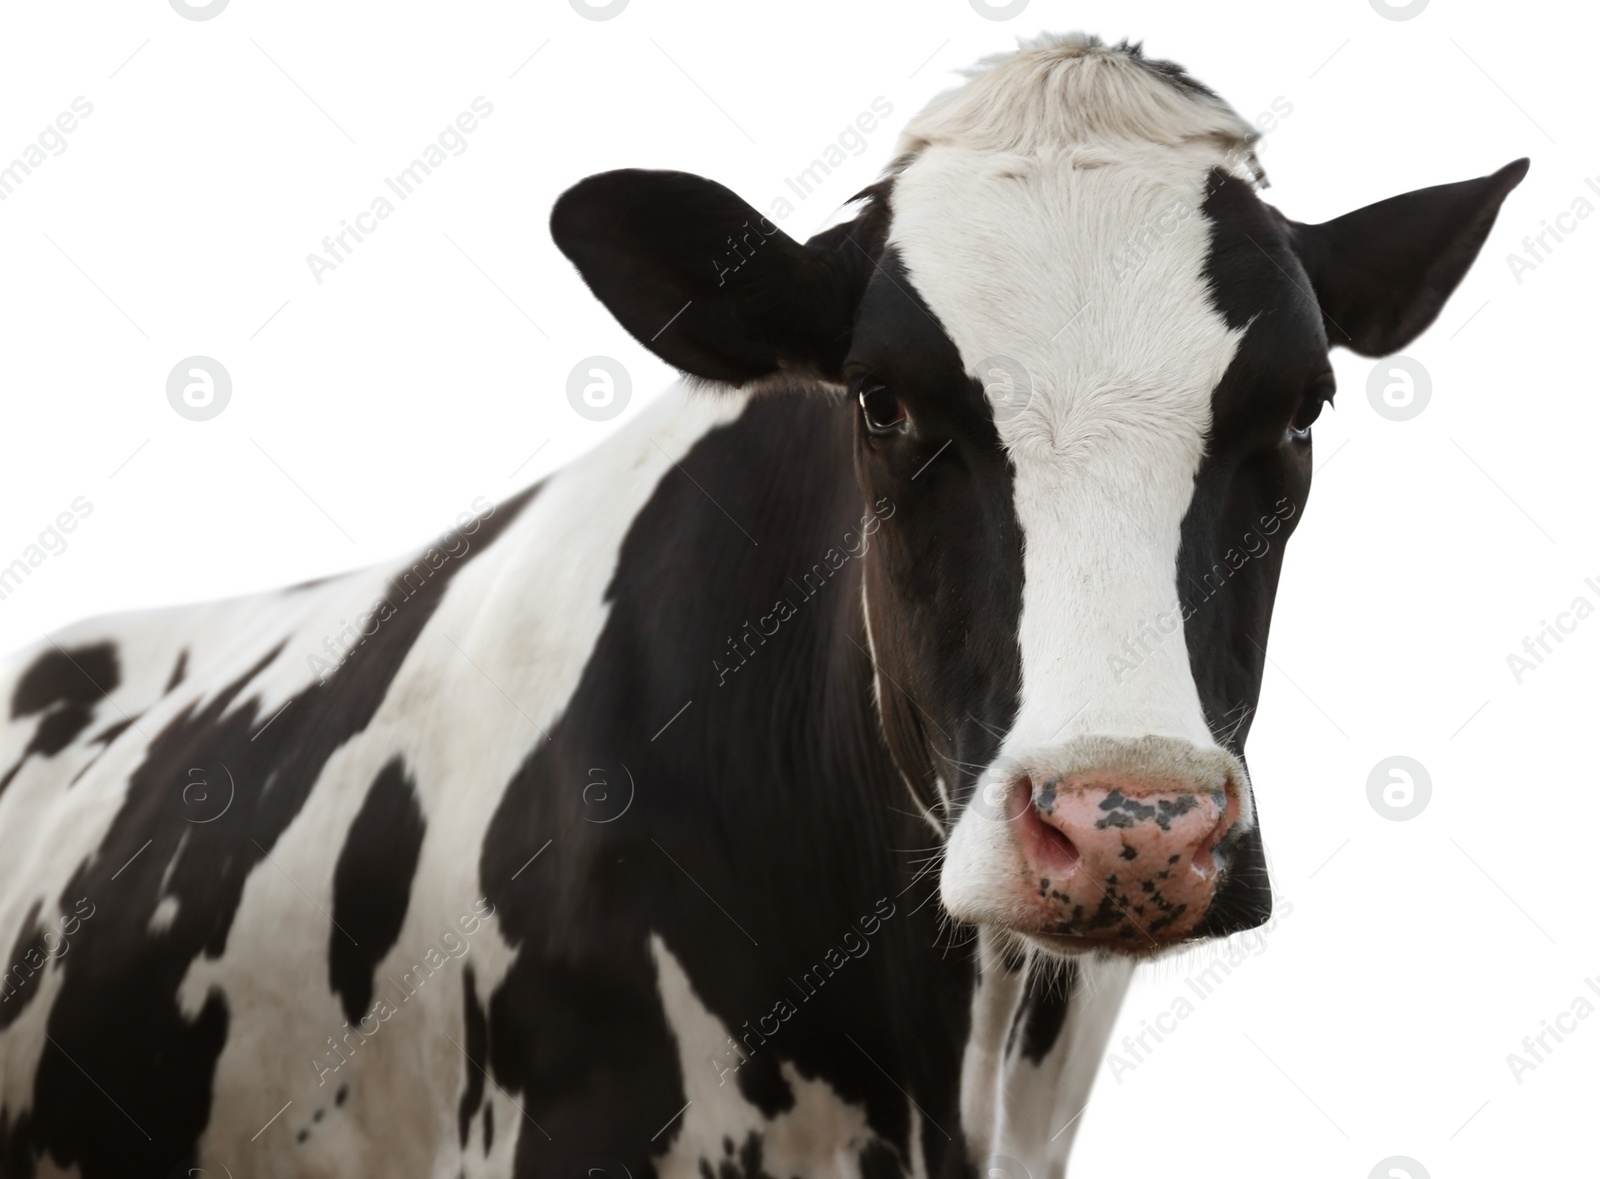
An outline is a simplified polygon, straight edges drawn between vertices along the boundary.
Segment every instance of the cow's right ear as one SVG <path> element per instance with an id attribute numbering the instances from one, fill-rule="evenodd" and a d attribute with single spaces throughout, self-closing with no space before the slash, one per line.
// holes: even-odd
<path id="1" fill-rule="evenodd" d="M 839 227 L 803 246 L 724 186 L 692 174 L 670 171 L 622 170 L 591 176 L 559 197 L 551 214 L 551 235 L 597 297 L 635 338 L 671 365 L 695 376 L 738 384 L 787 368 L 838 380 L 876 244 L 859 240 L 854 226 Z"/>

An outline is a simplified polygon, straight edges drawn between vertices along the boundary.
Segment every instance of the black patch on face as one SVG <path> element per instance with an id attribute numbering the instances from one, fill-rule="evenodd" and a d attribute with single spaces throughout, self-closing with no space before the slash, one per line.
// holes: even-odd
<path id="1" fill-rule="evenodd" d="M 220 992 L 211 993 L 193 1019 L 178 1010 L 176 992 L 195 957 L 223 953 L 246 882 L 300 810 L 329 757 L 365 729 L 452 577 L 504 530 L 532 494 L 531 490 L 495 509 L 474 532 L 472 551 L 447 561 L 419 585 L 389 587 L 394 611 L 326 680 L 293 696 L 269 726 L 260 699 L 247 694 L 254 677 L 283 652 L 275 648 L 204 702 L 188 706 L 154 736 L 98 849 L 77 870 L 62 895 L 87 897 L 97 909 L 74 938 L 47 1026 L 50 1038 L 39 1060 L 32 1107 L 13 1123 L 6 1145 L 11 1160 L 48 1150 L 58 1166 L 76 1166 L 83 1177 L 165 1176 L 172 1166 L 191 1156 L 210 1113 L 213 1071 L 229 1030 L 230 1013 Z M 182 795 L 187 773 L 195 765 L 227 767 L 236 791 L 230 808 L 213 822 L 187 822 Z M 175 919 L 160 937 L 146 932 L 156 905 L 167 896 L 179 902 Z"/>
<path id="2" fill-rule="evenodd" d="M 1241 757 L 1259 696 L 1271 615 L 1286 541 L 1302 516 L 1310 485 L 1311 447 L 1289 439 L 1288 427 L 1308 395 L 1329 369 L 1320 309 L 1276 215 L 1258 199 L 1248 184 L 1219 170 L 1211 175 L 1203 211 L 1210 224 L 1211 248 L 1205 272 L 1212 304 L 1231 329 L 1248 328 L 1212 397 L 1212 428 L 1181 532 L 1178 589 L 1191 668 L 1207 721 L 1218 743 Z M 1257 825 L 1230 848 L 1228 873 L 1195 936 L 1219 936 L 1260 925 L 1271 915 L 1271 900 L 1258 814 Z"/>
<path id="3" fill-rule="evenodd" d="M 347 834 L 333 876 L 333 927 L 330 931 L 328 969 L 330 987 L 339 995 L 347 1020 L 354 1026 L 371 1010 L 376 966 L 396 944 L 402 927 L 425 832 L 425 823 L 412 781 L 407 776 L 402 759 L 396 756 L 379 771 Z"/>
<path id="4" fill-rule="evenodd" d="M 941 810 L 935 779 L 942 775 L 958 808 L 971 794 L 979 767 L 990 764 L 1019 707 L 1021 682 L 1022 536 L 1014 505 L 1014 471 L 979 383 L 968 376 L 953 342 L 920 295 L 895 250 L 890 249 L 868 284 L 845 372 L 847 378 L 881 384 L 904 403 L 910 427 L 904 435 L 878 442 L 858 425 L 857 476 L 868 503 L 894 506 L 866 557 L 867 587 L 885 733 L 897 763 L 929 811 Z M 959 813 L 942 816 L 952 826 Z"/>
<path id="5" fill-rule="evenodd" d="M 467 1058 L 466 1083 L 459 1105 L 458 1114 L 460 1144 L 464 1149 L 469 1139 L 471 1121 L 482 1103 L 485 1087 L 483 1070 L 488 1062 L 487 1040 L 488 1036 L 486 1015 L 476 993 L 475 973 L 469 964 L 464 971 L 464 1004 L 465 1054 Z M 485 1152 L 492 1136 L 491 1112 L 485 1109 Z"/>
<path id="6" fill-rule="evenodd" d="M 770 1118 L 793 1106 L 778 1064 L 785 1061 L 864 1109 L 872 1130 L 910 1158 L 908 1092 L 956 1142 L 924 1122 L 930 1173 L 942 1173 L 960 1154 L 958 1082 L 974 977 L 968 953 L 941 951 L 931 877 L 915 883 L 912 853 L 929 839 L 881 742 L 861 613 L 863 558 L 845 554 L 869 507 L 851 474 L 857 412 L 817 389 L 763 392 L 737 420 L 708 434 L 663 478 L 622 542 L 605 627 L 562 717 L 513 778 L 487 831 L 480 882 L 517 957 L 488 1004 L 493 1076 L 554 1139 L 526 1125 L 517 1139 L 516 1176 L 573 1174 L 590 1157 L 613 1158 L 643 1176 L 681 1133 L 682 1069 L 721 1079 Z M 657 935 L 686 972 L 696 997 L 737 1039 L 716 1057 L 681 1056 L 660 1001 L 650 936 Z M 633 804 L 619 817 L 585 805 L 593 766 L 605 766 L 608 780 L 636 782 Z M 783 597 L 793 614 L 759 636 L 756 625 Z M 833 551 L 844 561 L 807 587 L 804 575 Z"/>
<path id="7" fill-rule="evenodd" d="M 96 705 L 119 686 L 121 680 L 116 648 L 108 642 L 64 650 L 55 646 L 39 655 L 19 678 L 11 700 L 11 715 L 14 720 L 43 713 L 34 733 L 18 759 L 0 779 L 0 794 L 8 787 L 30 755 L 54 756 L 73 742 L 92 722 Z"/>

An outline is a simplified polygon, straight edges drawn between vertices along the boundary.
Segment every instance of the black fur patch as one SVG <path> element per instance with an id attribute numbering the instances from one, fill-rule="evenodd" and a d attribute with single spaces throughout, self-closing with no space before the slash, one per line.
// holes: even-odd
<path id="1" fill-rule="evenodd" d="M 71 744 L 92 722 L 97 704 L 117 688 L 121 681 L 117 649 L 107 642 L 66 650 L 54 645 L 35 659 L 18 680 L 10 703 L 12 719 L 44 714 L 16 763 L 0 779 L 0 793 L 4 792 L 30 755 L 53 756 Z"/>
<path id="2" fill-rule="evenodd" d="M 463 982 L 466 1071 L 466 1079 L 458 1110 L 460 1144 L 465 1147 L 469 1137 L 471 1121 L 482 1104 L 485 1090 L 484 1070 L 488 1064 L 488 1031 L 486 1014 L 477 996 L 475 974 L 469 964 L 465 969 Z M 491 1110 L 485 1109 L 485 1146 L 486 1154 L 493 1135 Z"/>
<path id="3" fill-rule="evenodd" d="M 1041 1063 L 1055 1045 L 1065 1027 L 1073 991 L 1077 983 L 1078 966 L 1074 960 L 1062 965 L 1041 962 L 1037 964 L 1029 979 L 1029 989 L 1020 1018 L 1022 1025 L 1020 1048 L 1022 1055 L 1036 1065 Z"/>
<path id="4" fill-rule="evenodd" d="M 169 693 L 183 682 L 187 670 L 188 650 L 184 649 L 180 652 L 177 660 L 171 672 L 167 683 L 164 689 L 164 694 Z"/>
<path id="5" fill-rule="evenodd" d="M 353 1026 L 371 1010 L 376 966 L 396 944 L 405 917 L 425 831 L 425 823 L 412 781 L 406 774 L 402 759 L 396 756 L 380 770 L 348 832 L 333 875 L 333 926 L 329 935 L 328 971 L 330 986 L 340 997 L 345 1015 Z"/>
<path id="6" fill-rule="evenodd" d="M 41 654 L 19 679 L 11 700 L 11 714 L 14 719 L 39 713 L 54 705 L 92 705 L 116 689 L 121 682 L 119 661 L 114 644 L 106 642 L 67 650 L 55 646 Z"/>

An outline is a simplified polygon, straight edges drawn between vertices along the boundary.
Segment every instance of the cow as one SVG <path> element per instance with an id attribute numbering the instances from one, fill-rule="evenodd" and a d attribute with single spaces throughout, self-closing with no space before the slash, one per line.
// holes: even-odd
<path id="1" fill-rule="evenodd" d="M 1139 962 L 1262 925 L 1273 912 L 1259 808 L 1242 753 L 1258 699 L 1280 562 L 1308 501 L 1314 421 L 1334 392 L 1330 347 L 1381 357 L 1422 333 L 1462 278 L 1527 164 L 1390 198 L 1321 224 L 1296 223 L 1263 201 L 1253 128 L 1189 73 L 1130 44 L 1045 36 L 989 61 L 910 120 L 890 166 L 839 224 L 801 243 L 719 183 L 679 172 L 619 170 L 581 180 L 553 206 L 553 240 L 622 327 L 684 375 L 590 454 L 504 502 L 478 501 L 422 552 L 374 568 L 237 600 L 81 622 L 21 653 L 0 680 L 0 1168 L 6 1176 L 702 1176 L 1060 1176 L 1125 987 Z"/>

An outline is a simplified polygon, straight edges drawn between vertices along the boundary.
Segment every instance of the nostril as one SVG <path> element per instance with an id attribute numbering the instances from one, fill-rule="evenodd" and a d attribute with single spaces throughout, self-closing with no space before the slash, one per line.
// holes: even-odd
<path id="1" fill-rule="evenodd" d="M 1081 854 L 1078 848 L 1068 836 L 1049 824 L 1042 824 L 1044 842 L 1054 850 L 1057 870 L 1064 874 L 1075 869 L 1081 858 Z"/>
<path id="2" fill-rule="evenodd" d="M 1216 846 L 1233 826 L 1237 818 L 1234 806 L 1230 804 L 1199 846 L 1191 861 L 1192 870 L 1203 878 L 1210 876 L 1217 870 L 1213 851 Z"/>
<path id="3" fill-rule="evenodd" d="M 1038 788 L 1031 778 L 1025 777 L 1016 784 L 1019 804 L 1020 836 L 1031 850 L 1034 863 L 1053 878 L 1062 879 L 1074 873 L 1083 857 L 1080 849 L 1065 831 L 1057 814 L 1058 802 L 1056 782 L 1051 781 Z"/>

